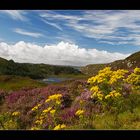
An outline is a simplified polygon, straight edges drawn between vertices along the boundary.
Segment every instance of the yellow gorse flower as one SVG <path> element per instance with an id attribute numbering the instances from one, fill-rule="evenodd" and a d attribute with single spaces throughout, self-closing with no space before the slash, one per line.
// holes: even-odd
<path id="1" fill-rule="evenodd" d="M 98 86 L 94 86 L 89 90 L 93 92 L 93 95 L 92 93 L 91 98 L 99 98 L 97 99 L 101 100 L 103 99 L 103 95 L 100 90 Z"/>
<path id="2" fill-rule="evenodd" d="M 97 86 L 93 86 L 90 90 L 90 91 L 97 92 L 99 91 L 99 87 Z"/>
<path id="3" fill-rule="evenodd" d="M 40 129 L 36 127 L 32 127 L 31 130 L 38 130 Z"/>
<path id="4" fill-rule="evenodd" d="M 137 67 L 134 69 L 134 73 L 132 73 L 126 78 L 128 79 L 123 80 L 129 84 L 131 84 L 133 89 L 138 89 L 136 90 L 140 89 L 140 68 Z"/>
<path id="5" fill-rule="evenodd" d="M 20 116 L 20 112 L 16 112 L 18 111 L 14 112 L 13 111 L 12 116 Z"/>
<path id="6" fill-rule="evenodd" d="M 119 79 L 123 79 L 126 73 L 128 73 L 128 71 L 126 70 L 120 69 L 116 71 L 113 71 L 109 81 L 109 82 L 107 83 L 112 84 L 116 83 Z"/>
<path id="7" fill-rule="evenodd" d="M 48 109 L 43 110 L 42 114 L 43 113 L 47 113 L 53 108 L 51 107 L 46 108 Z"/>
<path id="8" fill-rule="evenodd" d="M 60 130 L 66 127 L 66 125 L 64 124 L 61 125 L 59 124 L 56 126 L 55 127 L 53 130 Z"/>
<path id="9" fill-rule="evenodd" d="M 56 126 L 55 127 L 53 130 L 60 130 L 61 129 L 61 125 L 60 124 Z"/>
<path id="10" fill-rule="evenodd" d="M 39 110 L 38 109 L 41 105 L 42 104 L 37 104 L 36 106 L 32 108 L 32 112 L 33 111 Z"/>
<path id="11" fill-rule="evenodd" d="M 45 101 L 47 103 L 51 101 L 52 100 L 48 99 Z"/>
<path id="12" fill-rule="evenodd" d="M 106 94 L 105 99 L 113 98 L 116 97 L 120 97 L 122 95 L 120 93 L 115 90 L 111 91 L 107 96 Z"/>
<path id="13" fill-rule="evenodd" d="M 140 74 L 140 68 L 136 67 L 134 70 L 135 75 L 136 74 Z"/>
<path id="14" fill-rule="evenodd" d="M 62 94 L 56 94 L 49 96 L 49 99 L 52 100 L 56 100 L 61 98 L 62 96 Z"/>
<path id="15" fill-rule="evenodd" d="M 95 84 L 100 83 L 106 82 L 109 77 L 111 76 L 113 71 L 112 72 L 110 67 L 107 67 L 105 68 L 104 69 L 99 71 L 98 74 L 99 75 L 94 76 L 90 78 L 89 78 L 87 82 L 91 84 L 91 85 L 97 83 Z"/>
<path id="16" fill-rule="evenodd" d="M 76 111 L 75 115 L 78 116 L 83 115 L 84 114 L 84 110 L 80 110 L 80 109 Z"/>
<path id="17" fill-rule="evenodd" d="M 56 103 L 56 104 L 60 105 L 61 103 L 62 94 L 56 94 L 49 96 L 48 99 L 44 102 L 47 103 L 51 101 L 55 101 Z"/>
<path id="18" fill-rule="evenodd" d="M 41 125 L 43 124 L 43 120 L 37 120 L 36 119 L 35 124 L 40 125 Z"/>
<path id="19" fill-rule="evenodd" d="M 50 111 L 51 114 L 55 114 L 56 110 L 54 109 Z"/>
<path id="20" fill-rule="evenodd" d="M 61 129 L 66 128 L 66 126 L 67 125 L 63 124 L 61 125 Z"/>

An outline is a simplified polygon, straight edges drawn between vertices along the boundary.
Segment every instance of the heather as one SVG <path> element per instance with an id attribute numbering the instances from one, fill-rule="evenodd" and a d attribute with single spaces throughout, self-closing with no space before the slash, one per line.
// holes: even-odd
<path id="1" fill-rule="evenodd" d="M 71 80 L 64 82 L 56 84 L 52 84 L 41 87 L 32 88 L 30 87 L 21 89 L 14 91 L 10 91 L 0 90 L 0 129 L 4 130 L 11 129 L 20 129 L 39 130 L 44 129 L 51 130 L 92 129 L 140 129 L 140 68 L 137 67 L 132 70 L 128 70 L 122 69 L 114 70 L 110 67 L 106 67 L 98 72 L 97 75 L 87 78 Z"/>

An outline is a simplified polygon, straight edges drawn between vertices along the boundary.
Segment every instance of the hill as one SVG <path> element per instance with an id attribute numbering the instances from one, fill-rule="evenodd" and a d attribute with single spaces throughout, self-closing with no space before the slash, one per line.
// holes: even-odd
<path id="1" fill-rule="evenodd" d="M 103 69 L 105 67 L 110 66 L 113 70 L 122 69 L 126 69 L 130 70 L 136 67 L 140 67 L 140 51 L 138 52 L 137 52 L 131 55 L 125 59 L 123 60 L 118 60 L 110 63 L 102 64 L 91 64 L 81 68 L 81 72 L 88 75 L 95 75 L 97 74 L 99 70 Z"/>
<path id="2" fill-rule="evenodd" d="M 27 76 L 34 79 L 45 78 L 46 78 L 51 75 L 69 74 L 73 74 L 75 75 L 80 74 L 82 73 L 78 70 L 72 67 L 68 66 L 60 66 L 44 64 L 38 64 L 22 63 L 17 63 L 12 60 L 9 60 L 9 61 L 5 59 L 1 58 L 0 59 L 0 75 L 14 75 L 23 76 Z"/>

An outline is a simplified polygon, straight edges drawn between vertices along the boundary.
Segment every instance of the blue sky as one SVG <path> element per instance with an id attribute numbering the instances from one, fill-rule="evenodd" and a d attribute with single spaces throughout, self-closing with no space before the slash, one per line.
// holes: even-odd
<path id="1" fill-rule="evenodd" d="M 112 10 L 64 10 L 24 10 L 0 10 L 0 50 L 0 56 L 9 59 L 13 59 L 19 62 L 44 63 L 68 65 L 84 65 L 92 63 L 105 63 L 113 61 L 118 59 L 122 59 L 135 52 L 140 50 L 140 11 L 136 10 Z M 36 52 L 36 47 L 40 50 Z M 35 53 L 37 54 L 34 56 L 31 54 Z M 39 57 L 35 57 L 36 55 Z"/>

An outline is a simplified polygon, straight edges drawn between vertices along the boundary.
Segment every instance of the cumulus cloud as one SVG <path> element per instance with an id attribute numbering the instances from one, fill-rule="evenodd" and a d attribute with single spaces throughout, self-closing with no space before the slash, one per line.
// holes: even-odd
<path id="1" fill-rule="evenodd" d="M 13 45 L 2 42 L 0 44 L 0 57 L 2 57 L 8 59 L 13 59 L 14 61 L 24 63 L 22 62 L 35 63 L 43 63 L 47 64 L 64 65 L 83 66 L 83 65 L 99 63 L 105 63 L 115 61 L 113 60 L 123 59 L 130 55 L 131 54 L 123 54 L 116 52 L 112 53 L 102 50 L 104 51 L 100 51 L 96 49 L 91 49 L 81 48 L 77 45 L 62 41 L 55 45 L 50 45 L 40 46 L 35 44 L 29 43 L 23 42 L 25 41 L 20 41 Z"/>
<path id="2" fill-rule="evenodd" d="M 38 38 L 42 36 L 43 36 L 43 34 L 34 32 L 30 32 L 20 28 L 17 28 L 13 30 L 15 32 L 19 34 L 33 37 Z"/>

